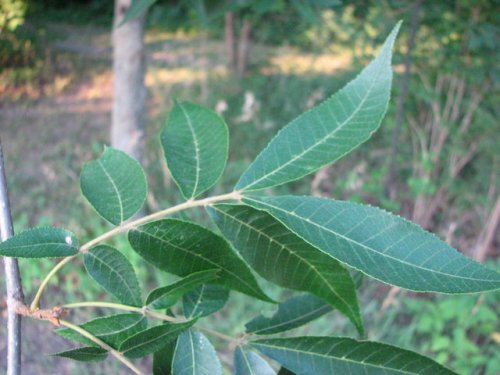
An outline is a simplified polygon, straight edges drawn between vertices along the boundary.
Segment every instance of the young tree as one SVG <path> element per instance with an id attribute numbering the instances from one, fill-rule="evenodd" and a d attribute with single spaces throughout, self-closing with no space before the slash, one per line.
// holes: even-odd
<path id="1" fill-rule="evenodd" d="M 130 11 L 132 0 L 115 0 L 114 26 L 112 35 L 113 49 L 113 97 L 111 139 L 112 146 L 128 153 L 138 160 L 143 162 L 144 144 L 144 120 L 146 95 L 145 76 L 145 59 L 144 28 L 146 13 L 145 9 L 128 21 L 124 18 Z"/>

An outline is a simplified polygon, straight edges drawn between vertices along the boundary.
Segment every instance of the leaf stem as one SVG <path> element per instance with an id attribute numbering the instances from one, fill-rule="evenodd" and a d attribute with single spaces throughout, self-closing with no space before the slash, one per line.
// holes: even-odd
<path id="1" fill-rule="evenodd" d="M 83 307 L 97 307 L 108 308 L 139 313 L 149 317 L 174 323 L 178 323 L 185 322 L 185 320 L 181 320 L 155 311 L 150 310 L 146 307 L 137 307 L 115 303 L 96 301 L 90 301 L 86 302 L 73 303 L 61 306 L 62 308 L 71 309 Z"/>
<path id="2" fill-rule="evenodd" d="M 76 255 L 69 257 L 65 258 L 55 265 L 54 267 L 47 275 L 40 285 L 32 302 L 30 306 L 30 310 L 33 311 L 37 310 L 39 308 L 39 304 L 42 294 L 48 283 L 51 278 L 66 264 L 73 260 L 77 255 Z"/>
<path id="3" fill-rule="evenodd" d="M 153 220 L 194 207 L 206 206 L 220 201 L 229 200 L 239 200 L 243 197 L 239 191 L 233 191 L 233 192 L 212 197 L 210 197 L 198 200 L 189 200 L 178 205 L 156 212 L 133 221 L 122 224 L 86 243 L 80 247 L 79 254 L 65 258 L 58 263 L 49 273 L 41 283 L 29 308 L 33 311 L 39 308 L 40 299 L 49 281 L 63 266 L 71 261 L 78 255 L 86 252 L 93 246 L 114 236 Z"/>
<path id="4" fill-rule="evenodd" d="M 211 329 L 203 327 L 195 327 L 199 330 L 204 332 L 208 334 L 219 338 L 225 341 L 227 341 L 231 343 L 238 341 L 238 339 L 234 338 Z"/>
<path id="5" fill-rule="evenodd" d="M 220 201 L 227 200 L 236 200 L 241 198 L 241 194 L 237 191 L 235 191 L 230 193 L 207 198 L 199 200 L 189 200 L 173 207 L 168 208 L 143 217 L 138 219 L 121 225 L 103 234 L 81 246 L 79 252 L 84 253 L 93 246 L 118 234 L 153 220 L 190 208 L 204 206 Z"/>
<path id="6" fill-rule="evenodd" d="M 64 326 L 76 332 L 90 340 L 104 349 L 108 351 L 117 359 L 130 369 L 137 375 L 146 375 L 139 369 L 121 353 L 110 346 L 84 329 L 76 325 L 64 320 L 59 320 L 60 325 Z"/>

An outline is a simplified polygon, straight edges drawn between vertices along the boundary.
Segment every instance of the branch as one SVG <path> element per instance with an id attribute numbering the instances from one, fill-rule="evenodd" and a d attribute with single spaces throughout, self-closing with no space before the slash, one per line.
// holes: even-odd
<path id="1" fill-rule="evenodd" d="M 20 375 L 21 371 L 21 316 L 16 313 L 15 309 L 18 304 L 23 304 L 24 297 L 20 277 L 17 259 L 8 257 L 3 258 L 6 282 L 7 302 L 8 313 L 7 320 L 7 329 L 8 333 L 7 346 L 7 375 Z M 7 186 L 2 147 L 0 142 L 0 237 L 3 242 L 13 235 L 13 230 Z"/>

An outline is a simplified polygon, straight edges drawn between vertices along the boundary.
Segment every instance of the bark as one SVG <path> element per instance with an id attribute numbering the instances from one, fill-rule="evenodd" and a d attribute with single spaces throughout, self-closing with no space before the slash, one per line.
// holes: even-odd
<path id="1" fill-rule="evenodd" d="M 126 152 L 142 163 L 144 152 L 144 119 L 146 92 L 145 81 L 145 61 L 144 28 L 145 15 L 119 26 L 131 3 L 131 0 L 115 0 L 115 6 L 114 25 L 112 38 L 113 46 L 113 98 L 111 140 L 112 146 Z"/>
<path id="2" fill-rule="evenodd" d="M 395 198 L 396 191 L 395 184 L 396 176 L 398 147 L 401 129 L 404 117 L 405 104 L 408 96 L 410 75 L 412 63 L 412 55 L 419 24 L 419 13 L 423 0 L 417 0 L 414 4 L 412 10 L 411 25 L 404 65 L 404 71 L 401 83 L 401 90 L 397 104 L 395 124 L 391 144 L 391 148 L 389 158 L 389 166 L 388 173 L 385 184 L 386 195 L 392 199 Z"/>
<path id="3" fill-rule="evenodd" d="M 234 27 L 234 12 L 227 12 L 225 15 L 225 45 L 227 57 L 227 62 L 229 70 L 233 73 L 237 72 L 236 71 L 236 57 Z"/>
<path id="4" fill-rule="evenodd" d="M 244 75 L 247 69 L 248 65 L 248 61 L 250 45 L 251 27 L 251 21 L 245 18 L 240 31 L 238 47 L 237 64 L 236 69 L 237 73 L 240 77 Z"/>
<path id="5" fill-rule="evenodd" d="M 7 303 L 7 330 L 8 334 L 7 343 L 7 375 L 21 375 L 21 316 L 17 314 L 15 310 L 17 305 L 23 302 L 24 298 L 21 283 L 17 259 L 5 257 L 3 259 L 6 283 Z M 0 237 L 3 242 L 13 235 L 13 228 L 12 224 L 4 164 L 2 147 L 0 141 Z"/>

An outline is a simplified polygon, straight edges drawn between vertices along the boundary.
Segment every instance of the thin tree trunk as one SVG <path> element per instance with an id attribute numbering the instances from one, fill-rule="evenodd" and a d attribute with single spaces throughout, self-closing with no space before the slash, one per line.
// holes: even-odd
<path id="1" fill-rule="evenodd" d="M 113 99 L 111 141 L 112 146 L 128 153 L 141 162 L 144 155 L 144 120 L 146 89 L 144 80 L 145 70 L 144 26 L 145 14 L 118 27 L 131 4 L 131 0 L 115 0 L 114 28 L 112 37 L 113 45 Z"/>
<path id="2" fill-rule="evenodd" d="M 225 15 L 225 45 L 227 57 L 227 61 L 228 67 L 231 73 L 235 73 L 236 69 L 236 59 L 235 48 L 234 25 L 234 12 L 227 12 Z"/>
<path id="3" fill-rule="evenodd" d="M 410 74 L 412 62 L 412 54 L 419 25 L 419 13 L 423 0 L 416 0 L 412 9 L 411 26 L 404 66 L 404 71 L 401 83 L 401 91 L 398 99 L 396 113 L 395 125 L 393 133 L 389 158 L 389 165 L 388 174 L 385 183 L 385 187 L 386 195 L 394 200 L 396 191 L 395 184 L 397 164 L 396 162 L 398 150 L 398 146 L 402 124 L 404 116 L 405 105 L 408 94 Z"/>
<path id="4" fill-rule="evenodd" d="M 7 318 L 7 330 L 8 334 L 7 343 L 7 375 L 21 375 L 21 316 L 15 312 L 16 304 L 23 303 L 24 299 L 17 260 L 16 258 L 3 257 L 6 285 L 8 315 Z M 13 229 L 11 217 L 3 155 L 2 145 L 0 140 L 0 237 L 3 242 L 13 235 Z"/>
<path id="5" fill-rule="evenodd" d="M 243 24 L 240 31 L 238 47 L 237 65 L 236 69 L 239 76 L 243 76 L 247 70 L 248 64 L 248 60 L 250 44 L 251 24 L 250 20 L 246 19 L 243 20 Z"/>
<path id="6" fill-rule="evenodd" d="M 479 237 L 481 238 L 480 243 L 475 253 L 475 259 L 479 262 L 484 262 L 495 237 L 496 229 L 498 227 L 500 220 L 500 197 L 498 197 L 495 206 L 492 211 L 487 222 L 486 226 L 484 230 Z"/>

